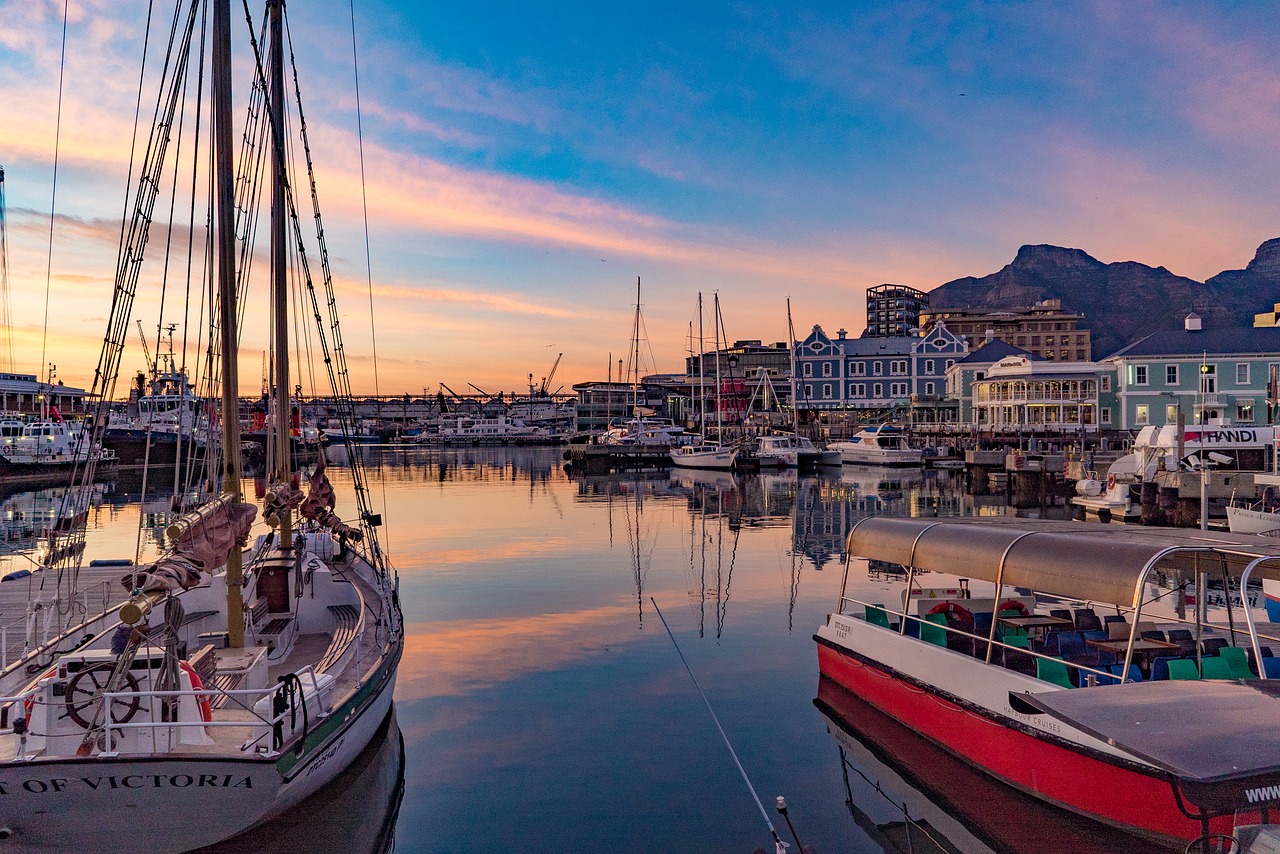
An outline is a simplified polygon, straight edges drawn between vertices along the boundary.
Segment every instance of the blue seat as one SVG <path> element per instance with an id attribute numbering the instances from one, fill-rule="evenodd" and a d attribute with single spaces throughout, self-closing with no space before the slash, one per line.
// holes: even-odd
<path id="1" fill-rule="evenodd" d="M 1144 680 L 1138 665 L 1130 663 L 1128 675 L 1129 682 L 1140 682 Z M 1124 666 L 1122 662 L 1111 666 L 1109 670 L 1117 676 L 1122 675 Z"/>
<path id="2" fill-rule="evenodd" d="M 1074 619 L 1076 631 L 1098 630 L 1102 630 L 1102 623 L 1092 608 L 1086 608 L 1084 609 L 1076 609 Z"/>
<path id="3" fill-rule="evenodd" d="M 991 612 L 978 611 L 973 613 L 974 625 L 974 634 L 983 637 L 989 636 L 994 614 Z"/>
<path id="4" fill-rule="evenodd" d="M 1267 679 L 1280 679 L 1280 658 L 1271 658 L 1263 657 L 1263 666 Z"/>
<path id="5" fill-rule="evenodd" d="M 1259 672 L 1252 647 L 1246 649 L 1248 665 L 1251 670 L 1254 674 L 1258 674 Z M 1269 646 L 1261 646 L 1262 657 L 1265 659 L 1272 658 L 1273 654 Z"/>
<path id="6" fill-rule="evenodd" d="M 1127 623 L 1126 617 L 1122 615 L 1116 614 L 1114 615 L 1106 615 L 1103 617 L 1104 629 L 1106 625 L 1114 622 Z"/>
<path id="7" fill-rule="evenodd" d="M 1162 656 L 1153 659 L 1151 669 L 1151 681 L 1169 679 L 1169 662 L 1180 660 L 1177 656 Z"/>
<path id="8" fill-rule="evenodd" d="M 909 617 L 904 620 L 905 631 L 903 632 L 907 637 L 918 638 L 919 634 L 920 621 L 916 618 Z"/>
<path id="9" fill-rule="evenodd" d="M 1046 648 L 1050 648 L 1050 642 L 1057 646 L 1054 652 L 1067 660 L 1075 656 L 1086 656 L 1086 650 L 1083 638 L 1079 632 L 1068 631 L 1056 633 L 1051 636 L 1051 640 L 1046 643 Z"/>
<path id="10" fill-rule="evenodd" d="M 1088 641 L 1107 641 L 1107 632 L 1099 629 L 1085 631 L 1081 633 L 1082 637 L 1086 644 L 1086 650 L 1091 654 L 1095 654 L 1095 648 L 1088 646 Z M 1110 651 L 1104 650 L 1096 650 L 1096 652 L 1099 666 L 1108 667 L 1116 662 L 1116 655 Z"/>
<path id="11" fill-rule="evenodd" d="M 1140 638 L 1148 640 L 1153 640 L 1163 642 L 1168 642 L 1165 633 L 1160 630 L 1148 630 L 1140 632 Z"/>

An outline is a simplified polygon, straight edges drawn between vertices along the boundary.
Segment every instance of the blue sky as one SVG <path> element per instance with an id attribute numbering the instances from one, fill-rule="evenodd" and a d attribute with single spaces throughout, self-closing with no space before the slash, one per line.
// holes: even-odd
<path id="1" fill-rule="evenodd" d="M 565 353 L 558 380 L 601 378 L 608 360 L 627 350 L 635 277 L 642 277 L 653 369 L 677 369 L 699 292 L 720 292 L 729 338 L 785 339 L 788 294 L 800 334 L 815 323 L 861 331 L 864 288 L 887 281 L 929 288 L 952 278 L 996 271 L 1026 242 L 1075 246 L 1105 261 L 1138 260 L 1198 279 L 1247 263 L 1259 242 L 1280 234 L 1274 143 L 1280 129 L 1280 75 L 1271 59 L 1280 13 L 1271 3 L 1134 3 L 654 3 L 617 8 L 565 3 L 357 4 L 380 381 L 382 392 L 463 385 L 512 389 Z M 0 2 L 0 87 L 11 117 L 0 125 L 0 161 L 8 171 L 10 266 L 19 359 L 34 370 L 42 351 L 93 353 L 106 312 L 124 185 L 144 4 L 86 0 L 72 5 L 53 275 L 55 300 L 66 306 L 43 332 L 44 278 L 61 3 Z M 372 389 L 360 204 L 349 20 L 344 2 L 291 5 L 291 25 L 300 61 L 340 291 L 350 314 L 346 338 L 358 387 Z"/>

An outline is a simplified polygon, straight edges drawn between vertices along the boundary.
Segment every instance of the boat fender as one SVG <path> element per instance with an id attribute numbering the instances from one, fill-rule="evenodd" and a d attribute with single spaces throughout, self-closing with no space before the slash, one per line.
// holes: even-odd
<path id="1" fill-rule="evenodd" d="M 1025 604 L 1019 600 L 1013 599 L 1002 602 L 997 610 L 997 614 L 1007 610 L 1017 610 L 1024 616 L 1029 616 L 1029 610 Z"/>
<path id="2" fill-rule="evenodd" d="M 1107 481 L 1107 490 L 1110 491 L 1114 489 L 1116 485 L 1116 474 L 1108 474 Z"/>
<path id="3" fill-rule="evenodd" d="M 179 660 L 179 666 L 189 677 L 193 691 L 198 692 L 204 689 L 203 681 L 189 663 L 185 660 Z M 202 719 L 206 724 L 212 721 L 211 706 L 208 694 L 197 693 L 196 696 Z"/>
<path id="4" fill-rule="evenodd" d="M 972 612 L 960 605 L 954 602 L 944 602 L 936 605 L 929 610 L 928 614 L 936 614 L 943 613 L 949 616 L 953 616 L 960 620 L 972 620 L 973 616 Z"/>

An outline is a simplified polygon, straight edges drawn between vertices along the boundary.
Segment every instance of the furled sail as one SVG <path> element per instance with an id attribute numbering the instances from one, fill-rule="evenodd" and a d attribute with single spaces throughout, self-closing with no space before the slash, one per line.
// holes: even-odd
<path id="1" fill-rule="evenodd" d="M 121 579 L 125 589 L 147 592 L 174 592 L 191 587 L 200 581 L 201 572 L 210 573 L 225 564 L 232 548 L 243 548 L 257 512 L 256 505 L 239 502 L 227 494 L 193 513 L 183 517 L 167 530 L 173 546 L 170 551 L 152 564 L 141 566 Z"/>
<path id="2" fill-rule="evenodd" d="M 299 513 L 305 518 L 329 530 L 338 537 L 358 542 L 362 539 L 362 533 L 343 522 L 333 511 L 336 503 L 336 496 L 325 472 L 325 460 L 322 454 L 317 466 L 309 481 L 308 495 L 299 508 Z"/>

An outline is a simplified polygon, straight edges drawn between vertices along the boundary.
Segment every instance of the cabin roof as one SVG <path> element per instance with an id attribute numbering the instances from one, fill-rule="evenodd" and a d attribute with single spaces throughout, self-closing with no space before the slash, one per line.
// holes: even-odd
<path id="1" fill-rule="evenodd" d="M 1054 595 L 1133 608 L 1141 602 L 1144 571 L 1148 564 L 1174 578 L 1192 578 L 1197 561 L 1225 568 L 1235 579 L 1255 557 L 1273 558 L 1257 567 L 1252 577 L 1280 579 L 1280 540 L 1192 529 L 1140 528 L 1044 520 L 955 518 L 951 519 L 870 517 L 857 524 L 848 535 L 847 550 L 850 555 L 1027 588 Z"/>

